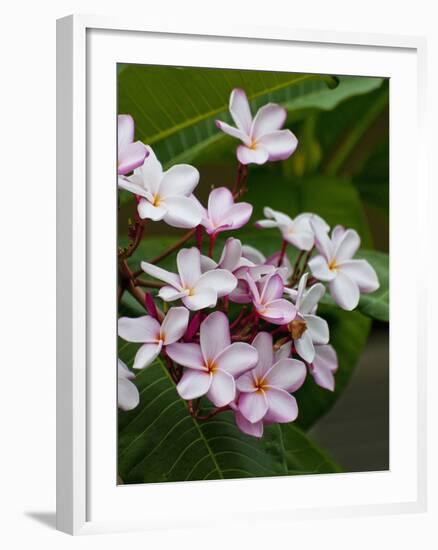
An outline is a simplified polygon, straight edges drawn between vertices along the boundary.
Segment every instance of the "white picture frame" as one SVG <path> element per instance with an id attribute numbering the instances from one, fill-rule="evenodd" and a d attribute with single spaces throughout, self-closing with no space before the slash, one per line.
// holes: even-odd
<path id="1" fill-rule="evenodd" d="M 418 281 L 409 299 L 413 311 L 408 334 L 401 322 L 404 275 L 392 276 L 404 257 L 398 241 L 425 243 L 425 221 L 420 212 L 426 211 L 423 140 L 425 68 L 425 39 L 412 37 L 300 31 L 288 29 L 234 27 L 230 29 L 170 27 L 152 28 L 138 21 L 89 16 L 71 16 L 58 20 L 57 33 L 57 373 L 57 528 L 71 534 L 164 527 L 171 521 L 175 527 L 183 525 L 203 526 L 215 523 L 215 509 L 192 517 L 164 512 L 166 501 L 183 502 L 188 492 L 201 501 L 207 491 L 214 494 L 218 509 L 231 494 L 239 494 L 245 505 L 241 512 L 230 506 L 226 520 L 255 522 L 276 519 L 420 511 L 426 508 L 426 343 L 417 321 L 418 311 L 427 298 L 424 277 L 418 267 L 425 256 L 425 245 L 414 247 L 411 281 Z M 275 68 L 286 67 L 283 60 L 291 47 L 301 55 L 290 71 L 385 76 L 392 77 L 391 109 L 391 365 L 400 359 L 397 372 L 391 368 L 391 467 L 389 472 L 345 474 L 288 478 L 143 485 L 116 487 L 115 459 L 116 370 L 103 375 L 98 363 L 115 362 L 115 345 L 102 346 L 116 326 L 115 312 L 104 298 L 115 294 L 115 191 L 97 186 L 99 173 L 104 181 L 110 181 L 115 158 L 115 65 L 117 61 L 209 66 L 230 66 L 232 55 L 237 66 L 256 68 L 266 63 L 274 48 L 279 53 Z M 98 261 L 106 273 L 114 272 L 114 280 L 98 287 L 93 268 Z M 410 236 L 402 226 L 403 207 L 415 204 Z M 255 496 L 260 489 L 276 498 L 266 507 L 257 507 Z M 413 141 L 409 148 L 401 143 L 396 132 L 404 125 Z M 411 350 L 402 358 L 395 344 L 411 336 Z M 110 237 L 99 250 L 95 245 L 103 226 Z M 238 44 L 241 51 L 260 53 L 258 61 L 250 55 L 245 59 L 232 49 Z M 403 400 L 412 395 L 412 409 L 403 415 Z M 403 375 L 415 365 L 415 375 L 408 385 Z M 202 42 L 203 59 L 192 45 Z M 283 493 L 293 485 L 293 498 Z M 329 51 L 331 56 L 315 56 L 322 51 Z M 402 438 L 400 413 L 405 424 Z M 405 111 L 405 118 L 401 126 L 400 113 Z M 409 195 L 405 185 L 410 177 Z M 155 502 L 152 509 L 145 503 Z"/>

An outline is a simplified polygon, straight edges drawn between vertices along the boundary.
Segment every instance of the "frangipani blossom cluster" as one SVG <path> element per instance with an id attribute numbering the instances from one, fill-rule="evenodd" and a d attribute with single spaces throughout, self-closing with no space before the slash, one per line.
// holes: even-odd
<path id="1" fill-rule="evenodd" d="M 325 390 L 334 391 L 338 366 L 337 352 L 330 343 L 330 328 L 319 307 L 329 292 L 340 309 L 351 310 L 357 307 L 361 294 L 375 291 L 379 286 L 377 275 L 368 262 L 355 256 L 360 247 L 360 237 L 355 230 L 336 225 L 332 230 L 326 220 L 311 211 L 293 216 L 266 206 L 263 211 L 265 219 L 251 221 L 254 206 L 240 199 L 247 187 L 248 165 L 288 159 L 296 149 L 298 141 L 289 129 L 285 128 L 287 113 L 282 107 L 270 103 L 261 108 L 253 119 L 245 91 L 238 89 L 231 92 L 230 111 L 236 127 L 217 121 L 218 129 L 243 142 L 237 149 L 238 177 L 233 190 L 227 184 L 211 189 L 205 207 L 195 194 L 200 178 L 199 170 L 187 164 L 178 164 L 164 170 L 151 147 L 134 140 L 133 120 L 127 115 L 119 115 L 119 145 L 118 180 L 120 188 L 134 194 L 137 206 L 137 218 L 130 246 L 119 252 L 121 294 L 127 290 L 144 306 L 145 314 L 137 317 L 122 316 L 118 322 L 118 335 L 125 341 L 138 345 L 131 370 L 119 360 L 119 407 L 123 410 L 135 409 L 140 399 L 136 388 L 134 371 L 148 368 L 158 360 L 168 370 L 180 398 L 187 402 L 188 412 L 199 421 L 206 421 L 217 414 L 229 411 L 241 432 L 254 437 L 262 437 L 266 424 L 294 422 L 300 415 L 300 389 L 304 383 L 315 383 Z M 172 247 L 155 258 L 143 258 L 138 269 L 133 272 L 128 260 L 142 238 L 154 238 L 144 234 L 146 220 L 190 230 Z M 249 225 L 271 233 L 278 244 L 276 251 L 268 257 L 245 239 L 244 227 Z M 158 264 L 167 258 L 166 268 Z"/>

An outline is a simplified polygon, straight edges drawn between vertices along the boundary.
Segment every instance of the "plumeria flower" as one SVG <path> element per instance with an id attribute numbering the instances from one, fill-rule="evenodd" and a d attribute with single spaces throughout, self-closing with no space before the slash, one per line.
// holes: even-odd
<path id="1" fill-rule="evenodd" d="M 315 354 L 314 344 L 318 345 L 327 344 L 329 340 L 329 330 L 327 322 L 323 319 L 315 314 L 318 303 L 325 293 L 325 287 L 320 283 L 316 283 L 308 289 L 306 289 L 308 273 L 305 273 L 301 278 L 299 283 L 298 290 L 285 288 L 285 293 L 294 299 L 297 310 L 296 318 L 288 325 L 297 352 L 306 362 L 310 363 L 314 360 Z"/>
<path id="2" fill-rule="evenodd" d="M 136 385 L 131 381 L 135 379 L 135 375 L 128 368 L 124 362 L 118 359 L 118 390 L 117 394 L 118 398 L 118 407 L 123 410 L 126 411 L 134 409 L 139 403 L 139 392 Z"/>
<path id="3" fill-rule="evenodd" d="M 359 303 L 360 293 L 372 293 L 380 287 L 377 275 L 372 266 L 365 259 L 352 259 L 360 245 L 360 237 L 354 229 L 346 229 L 339 225 L 334 228 L 330 236 L 311 221 L 316 236 L 315 243 L 320 254 L 309 260 L 309 266 L 315 278 L 329 283 L 330 292 L 336 303 L 345 310 L 353 310 Z"/>
<path id="4" fill-rule="evenodd" d="M 229 189 L 225 187 L 220 187 L 212 190 L 208 199 L 208 209 L 203 208 L 203 214 L 201 223 L 209 235 L 217 235 L 224 231 L 239 229 L 248 222 L 252 214 L 253 208 L 251 204 L 243 202 L 235 203 L 233 195 Z"/>
<path id="5" fill-rule="evenodd" d="M 222 407 L 227 405 L 235 399 L 236 390 L 235 377 L 239 376 L 256 365 L 258 358 L 257 350 L 249 344 L 242 342 L 231 343 L 229 324 L 228 320 L 224 313 L 218 311 L 211 313 L 200 325 L 200 344 L 194 343 L 175 343 L 167 348 L 167 353 L 172 360 L 186 368 L 185 372 L 177 386 L 177 391 L 182 398 L 188 400 L 197 398 L 206 394 L 216 407 Z"/>
<path id="6" fill-rule="evenodd" d="M 142 165 L 148 154 L 148 151 L 145 145 L 139 141 L 133 143 L 134 137 L 134 122 L 132 116 L 122 114 L 124 115 L 118 115 L 118 175 L 125 175 Z"/>
<path id="7" fill-rule="evenodd" d="M 150 316 L 144 316 L 137 318 L 131 318 L 123 317 L 118 320 L 118 333 L 120 337 L 129 342 L 140 343 L 144 344 L 138 350 L 135 357 L 133 367 L 135 369 L 142 369 L 150 365 L 157 357 L 160 353 L 163 346 L 167 346 L 176 342 L 183 336 L 187 329 L 189 318 L 189 311 L 183 307 L 175 307 L 169 309 L 161 324 L 154 318 Z"/>
<path id="8" fill-rule="evenodd" d="M 230 96 L 229 111 L 237 127 L 233 127 L 217 119 L 216 123 L 217 127 L 227 134 L 239 139 L 244 143 L 237 148 L 237 157 L 240 163 L 246 165 L 252 163 L 263 164 L 267 161 L 285 160 L 293 154 L 298 144 L 298 140 L 290 130 L 286 129 L 281 130 L 287 118 L 287 111 L 277 104 L 269 103 L 260 108 L 253 119 L 245 91 L 241 89 L 234 89 Z"/>
<path id="9" fill-rule="evenodd" d="M 334 373 L 338 370 L 338 360 L 336 352 L 332 346 L 328 345 L 321 345 L 319 346 L 315 346 L 315 355 L 312 363 L 308 365 L 310 373 L 314 379 L 315 383 L 324 388 L 331 391 L 334 391 L 335 387 Z"/>
<path id="10" fill-rule="evenodd" d="M 296 312 L 296 308 L 292 303 L 287 300 L 282 298 L 284 289 L 284 285 L 282 277 L 278 274 L 268 275 L 264 277 L 256 283 L 249 273 L 246 273 L 246 278 L 251 294 L 252 302 L 255 310 L 261 318 L 271 323 L 280 325 L 287 324 L 295 318 Z"/>
<path id="11" fill-rule="evenodd" d="M 221 269 L 225 269 L 233 273 L 240 268 L 246 266 L 253 266 L 254 264 L 242 255 L 242 245 L 240 240 L 232 237 L 229 237 L 225 243 L 219 262 L 215 262 L 212 258 L 201 254 L 201 266 L 202 272 L 208 271 L 219 268 Z"/>
<path id="12" fill-rule="evenodd" d="M 284 282 L 287 282 L 293 271 L 292 266 L 288 257 L 287 254 L 283 254 L 279 251 L 267 258 L 257 249 L 248 245 L 242 245 L 242 256 L 251 262 L 255 265 L 275 266 L 277 272 L 282 276 Z M 278 264 L 280 260 L 281 256 L 283 256 L 280 267 Z"/>
<path id="13" fill-rule="evenodd" d="M 160 163 L 151 148 L 147 145 L 148 156 L 142 166 L 136 169 L 133 175 L 126 178 L 119 178 L 119 186 L 137 195 L 140 199 L 137 207 L 139 215 L 142 219 L 150 219 L 154 221 L 164 220 L 169 225 L 179 228 L 193 228 L 201 222 L 202 210 L 192 194 L 199 181 L 199 171 L 192 166 L 185 164 L 174 165 L 168 170 L 164 172 Z"/>
<path id="14" fill-rule="evenodd" d="M 298 415 L 298 408 L 296 400 L 289 392 L 294 392 L 300 388 L 306 378 L 306 368 L 302 361 L 285 357 L 283 349 L 278 355 L 274 356 L 272 335 L 266 332 L 259 332 L 252 343 L 258 353 L 258 362 L 254 369 L 238 378 L 237 383 L 239 394 L 237 405 L 238 412 L 249 422 L 253 424 L 262 421 L 284 423 L 294 421 Z M 236 414 L 236 421 L 239 425 L 241 418 Z"/>
<path id="15" fill-rule="evenodd" d="M 159 290 L 159 297 L 168 302 L 180 299 L 186 307 L 193 311 L 215 306 L 218 298 L 229 294 L 237 286 L 237 279 L 233 274 L 224 269 L 214 269 L 202 274 L 201 267 L 201 256 L 198 248 L 181 249 L 177 255 L 178 274 L 172 273 L 153 264 L 141 261 L 141 267 L 147 274 L 168 283 Z"/>
<path id="16" fill-rule="evenodd" d="M 314 232 L 310 220 L 314 218 L 318 228 L 329 230 L 329 227 L 322 218 L 314 214 L 306 213 L 300 214 L 294 219 L 283 213 L 272 209 L 268 207 L 264 207 L 264 214 L 268 219 L 261 220 L 256 222 L 256 226 L 260 228 L 278 228 L 280 231 L 284 240 L 293 245 L 300 250 L 310 251 L 314 245 Z"/>

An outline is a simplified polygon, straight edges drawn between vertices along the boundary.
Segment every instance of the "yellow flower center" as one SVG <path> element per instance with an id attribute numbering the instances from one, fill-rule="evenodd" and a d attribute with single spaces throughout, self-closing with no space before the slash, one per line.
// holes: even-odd
<path id="1" fill-rule="evenodd" d="M 217 371 L 217 367 L 213 360 L 208 360 L 206 364 L 206 368 L 207 368 L 209 373 L 211 373 L 215 372 L 216 369 Z"/>
<path id="2" fill-rule="evenodd" d="M 153 198 L 153 205 L 156 207 L 160 206 L 161 202 L 160 196 L 157 194 L 155 194 Z"/>
<path id="3" fill-rule="evenodd" d="M 256 392 L 259 393 L 263 393 L 266 388 L 266 385 L 263 379 L 257 379 L 255 380 L 255 384 Z"/>
<path id="4" fill-rule="evenodd" d="M 255 150 L 257 148 L 257 144 L 256 140 L 253 140 L 249 146 L 249 147 L 251 150 Z"/>
<path id="5" fill-rule="evenodd" d="M 332 260 L 328 265 L 329 270 L 333 271 L 337 269 L 337 267 L 336 260 Z"/>

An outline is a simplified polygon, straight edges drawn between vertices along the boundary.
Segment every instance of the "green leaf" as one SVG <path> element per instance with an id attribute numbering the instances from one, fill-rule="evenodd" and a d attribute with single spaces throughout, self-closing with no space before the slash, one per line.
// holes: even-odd
<path id="1" fill-rule="evenodd" d="M 295 395 L 298 401 L 299 415 L 296 424 L 306 430 L 310 427 L 322 416 L 328 412 L 342 393 L 350 378 L 366 344 L 371 323 L 370 319 L 356 311 L 346 312 L 334 306 L 320 304 L 317 314 L 327 320 L 330 328 L 330 343 L 335 349 L 338 356 L 339 368 L 335 375 L 336 387 L 333 393 L 316 385 L 312 377 L 308 376 L 304 384 Z"/>
<path id="2" fill-rule="evenodd" d="M 327 453 L 318 448 L 294 423 L 280 425 L 283 439 L 283 444 L 285 451 L 285 459 L 289 473 L 298 472 L 302 474 L 306 473 L 310 474 L 342 472 L 341 468 Z"/>

